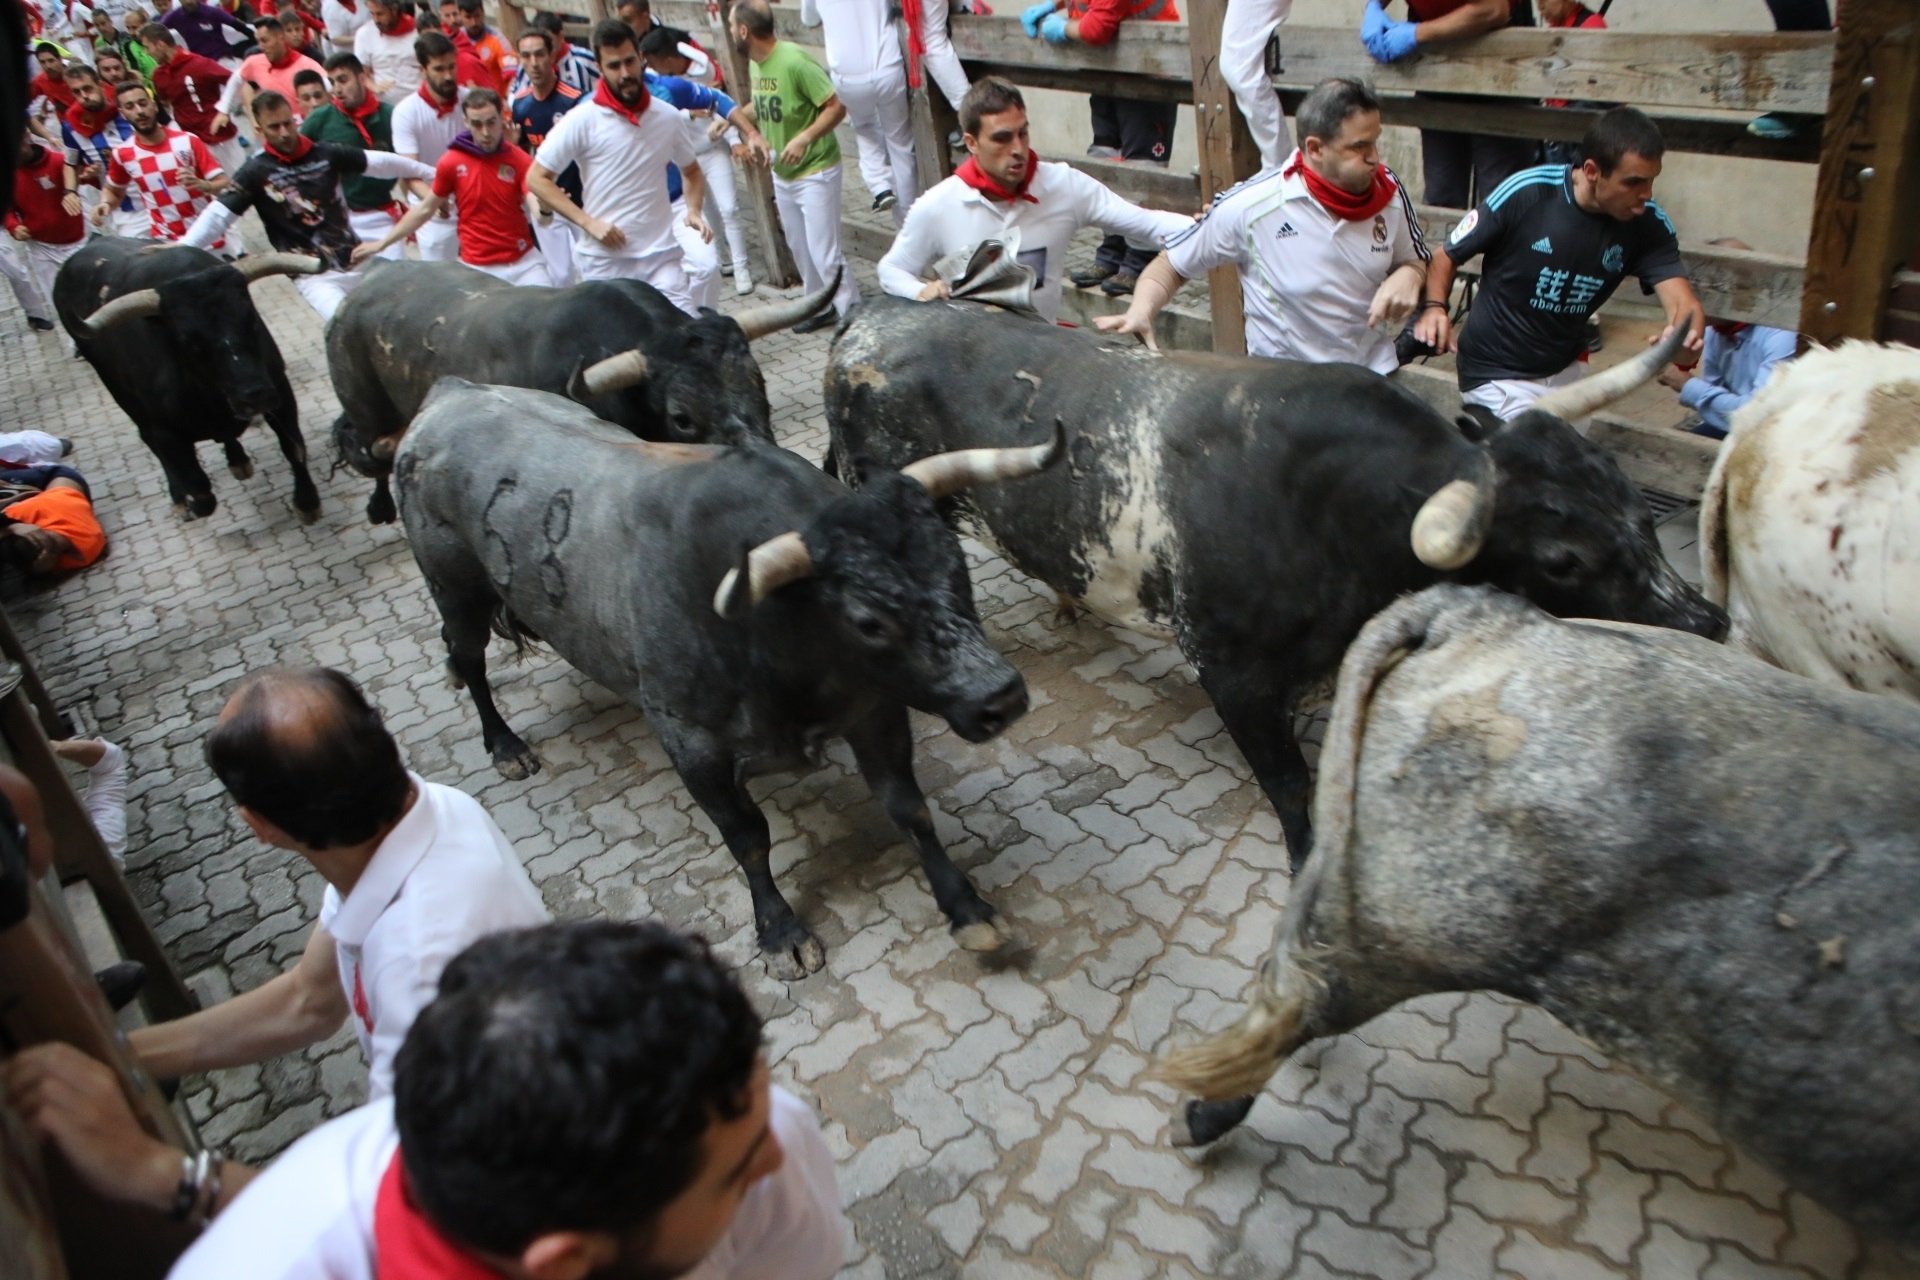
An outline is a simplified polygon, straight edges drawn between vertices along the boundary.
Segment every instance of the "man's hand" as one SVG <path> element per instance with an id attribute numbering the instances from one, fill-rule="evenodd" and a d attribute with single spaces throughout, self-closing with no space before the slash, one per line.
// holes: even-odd
<path id="1" fill-rule="evenodd" d="M 1046 42 L 1056 45 L 1063 45 L 1070 42 L 1069 23 L 1068 15 L 1063 11 L 1056 11 L 1045 19 L 1041 25 L 1040 35 Z"/>
<path id="2" fill-rule="evenodd" d="M 730 126 L 727 120 L 722 117 L 715 116 L 707 126 L 706 131 L 708 142 L 717 142 Z"/>
<path id="3" fill-rule="evenodd" d="M 685 225 L 699 234 L 703 242 L 712 243 L 714 233 L 709 225 L 705 220 L 700 211 L 689 207 L 683 220 Z"/>
<path id="4" fill-rule="evenodd" d="M 600 219 L 589 219 L 585 230 L 594 240 L 607 248 L 617 250 L 625 246 L 626 238 L 620 228 L 610 222 Z"/>
<path id="5" fill-rule="evenodd" d="M 1382 283 L 1371 300 L 1368 316 L 1369 329 L 1384 324 L 1398 326 L 1412 313 L 1421 296 L 1423 283 L 1420 277 L 1411 271 L 1400 269 L 1392 272 Z"/>
<path id="6" fill-rule="evenodd" d="M 1656 380 L 1663 386 L 1677 392 L 1682 391 L 1691 376 L 1689 372 L 1681 369 L 1675 365 L 1669 364 L 1656 375 Z"/>
<path id="7" fill-rule="evenodd" d="M 100 166 L 95 163 L 88 163 L 77 172 L 76 179 L 80 185 L 99 185 L 101 174 Z"/>
<path id="8" fill-rule="evenodd" d="M 369 258 L 374 256 L 379 251 L 374 244 L 363 242 L 354 246 L 350 253 L 350 265 L 356 267 Z"/>
<path id="9" fill-rule="evenodd" d="M 1041 24 L 1056 11 L 1054 0 L 1041 0 L 1041 2 L 1031 5 L 1022 12 L 1021 22 L 1029 38 L 1038 38 L 1041 33 Z"/>
<path id="10" fill-rule="evenodd" d="M 1136 336 L 1151 350 L 1159 352 L 1150 317 L 1131 308 L 1123 314 L 1096 316 L 1093 320 L 1094 326 L 1102 332 Z"/>
<path id="11" fill-rule="evenodd" d="M 24 225 L 11 228 L 11 233 L 14 239 L 24 242 L 32 239 L 31 235 Z"/>
<path id="12" fill-rule="evenodd" d="M 803 161 L 811 142 L 797 135 L 787 143 L 780 153 L 779 164 L 790 168 L 798 166 Z"/>
<path id="13" fill-rule="evenodd" d="M 1388 18 L 1380 0 L 1369 0 L 1360 32 L 1361 41 L 1375 60 L 1382 63 L 1390 63 L 1411 54 L 1417 46 L 1417 24 L 1413 22 L 1396 22 Z"/>
<path id="14" fill-rule="evenodd" d="M 1684 317 L 1682 321 L 1688 326 L 1688 333 L 1681 347 L 1688 352 L 1699 353 L 1703 350 L 1704 336 L 1704 314 L 1697 310 Z M 1674 324 L 1670 323 L 1648 340 L 1648 346 L 1656 346 L 1665 341 L 1673 332 Z"/>
<path id="15" fill-rule="evenodd" d="M 209 131 L 216 134 L 225 130 L 231 123 L 230 117 L 225 112 L 217 112 L 212 118 Z"/>
<path id="16" fill-rule="evenodd" d="M 184 173 L 180 175 L 182 184 L 189 190 L 197 194 L 210 195 L 221 189 L 198 175 Z"/>
<path id="17" fill-rule="evenodd" d="M 917 300 L 924 301 L 947 299 L 951 297 L 951 285 L 944 279 L 937 279 L 927 283 L 917 295 Z"/>
<path id="18" fill-rule="evenodd" d="M 1432 349 L 1435 355 L 1443 355 L 1454 349 L 1452 324 L 1446 307 L 1435 306 L 1422 309 L 1414 327 L 1415 336 Z"/>
<path id="19" fill-rule="evenodd" d="M 82 211 L 82 203 L 76 192 L 68 192 L 63 197 L 61 204 L 62 210 L 70 216 L 80 215 Z"/>
<path id="20" fill-rule="evenodd" d="M 54 1146 L 87 1184 L 110 1199 L 162 1209 L 170 1208 L 181 1171 L 181 1153 L 141 1129 L 111 1068 L 62 1042 L 31 1046 L 0 1065 L 0 1078 L 11 1104 L 38 1138 Z"/>
<path id="21" fill-rule="evenodd" d="M 91 223 L 97 228 L 103 224 L 109 211 L 109 202 L 103 199 L 92 210 L 90 216 Z"/>
<path id="22" fill-rule="evenodd" d="M 734 158 L 744 164 L 762 167 L 768 166 L 772 161 L 771 149 L 763 135 L 756 133 L 731 149 Z"/>

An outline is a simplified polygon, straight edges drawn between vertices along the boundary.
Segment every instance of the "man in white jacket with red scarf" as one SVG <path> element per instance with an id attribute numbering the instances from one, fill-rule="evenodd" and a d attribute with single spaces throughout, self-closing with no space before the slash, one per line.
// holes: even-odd
<path id="1" fill-rule="evenodd" d="M 1227 264 L 1239 268 L 1245 308 L 1247 348 L 1251 355 L 1308 361 L 1357 363 L 1385 375 L 1399 367 L 1393 340 L 1419 301 L 1430 256 L 1409 196 L 1378 152 L 1381 127 L 1378 101 L 1364 83 L 1333 78 L 1316 86 L 1295 115 L 1301 144 L 1283 164 L 1219 194 L 1208 213 L 1143 271 L 1126 314 L 1095 320 L 1103 331 L 1135 334 L 1153 346 L 1151 321 L 1185 281 Z"/>

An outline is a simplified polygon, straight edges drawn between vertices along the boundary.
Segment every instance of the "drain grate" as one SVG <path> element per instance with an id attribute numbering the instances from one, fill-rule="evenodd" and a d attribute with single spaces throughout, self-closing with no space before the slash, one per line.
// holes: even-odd
<path id="1" fill-rule="evenodd" d="M 1695 500 L 1650 488 L 1642 488 L 1641 493 L 1650 507 L 1655 525 L 1659 526 L 1674 518 L 1697 510 L 1698 504 Z"/>

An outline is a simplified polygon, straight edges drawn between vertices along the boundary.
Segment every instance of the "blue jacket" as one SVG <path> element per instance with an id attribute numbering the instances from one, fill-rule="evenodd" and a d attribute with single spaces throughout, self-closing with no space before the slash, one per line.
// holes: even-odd
<path id="1" fill-rule="evenodd" d="M 682 77 L 669 77 L 646 71 L 645 83 L 651 95 L 683 111 L 710 111 L 723 119 L 736 109 L 736 103 L 724 92 L 699 85 Z M 670 200 L 682 199 L 682 182 L 677 166 L 670 163 L 668 167 L 668 188 Z"/>

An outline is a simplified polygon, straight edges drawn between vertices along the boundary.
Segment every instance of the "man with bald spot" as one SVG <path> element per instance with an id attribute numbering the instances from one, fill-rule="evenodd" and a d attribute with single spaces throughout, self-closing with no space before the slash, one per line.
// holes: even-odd
<path id="1" fill-rule="evenodd" d="M 459 790 L 426 781 L 403 767 L 397 746 L 364 694 L 340 672 L 317 669 L 263 671 L 247 678 L 229 700 L 207 742 L 207 758 L 253 833 L 267 846 L 294 852 L 327 882 L 317 922 L 293 968 L 250 991 L 187 1017 L 134 1031 L 131 1044 L 151 1074 L 163 1078 L 249 1064 L 325 1041 L 350 1015 L 370 1070 L 370 1099 L 391 1092 L 393 1059 L 414 1016 L 431 999 L 446 963 L 481 935 L 545 923 L 549 914 L 509 843 L 477 802 Z"/>

